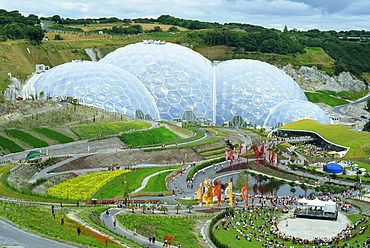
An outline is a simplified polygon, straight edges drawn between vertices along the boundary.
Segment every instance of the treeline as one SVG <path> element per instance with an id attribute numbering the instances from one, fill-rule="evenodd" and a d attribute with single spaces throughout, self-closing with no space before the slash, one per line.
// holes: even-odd
<path id="1" fill-rule="evenodd" d="M 112 17 L 108 18 L 104 17 L 100 18 L 83 18 L 79 19 L 63 18 L 59 15 L 55 15 L 51 17 L 43 17 L 40 19 L 47 21 L 52 21 L 56 23 L 56 24 L 79 25 L 105 23 L 112 23 L 121 22 L 130 23 L 133 21 L 130 19 L 120 19 L 116 17 Z"/>
<path id="2" fill-rule="evenodd" d="M 40 20 L 37 15 L 31 14 L 27 17 L 23 16 L 17 11 L 7 11 L 0 8 L 0 41 L 4 41 L 8 39 L 27 39 L 31 40 L 35 44 L 39 44 L 44 36 L 44 32 L 39 24 L 40 24 Z"/>
<path id="3" fill-rule="evenodd" d="M 331 57 L 335 60 L 334 67 L 335 76 L 344 71 L 349 71 L 361 80 L 363 72 L 370 72 L 370 42 L 365 41 L 361 42 L 348 42 L 338 39 L 340 33 L 327 31 L 311 30 L 303 32 L 299 31 L 288 31 L 282 32 L 278 30 L 268 29 L 264 29 L 258 32 L 238 32 L 234 30 L 226 29 L 214 29 L 195 32 L 191 32 L 186 35 L 187 42 L 197 45 L 215 46 L 220 45 L 230 46 L 248 52 L 272 53 L 286 55 L 286 54 L 305 53 L 304 47 L 321 47 Z"/>
<path id="4" fill-rule="evenodd" d="M 192 32 L 187 34 L 188 41 L 196 42 L 202 45 L 212 46 L 221 45 L 236 47 L 245 51 L 255 52 L 283 54 L 298 53 L 304 53 L 304 47 L 295 37 L 271 30 L 265 29 L 260 32 L 238 32 L 222 29 L 224 30 L 210 30 L 199 32 Z"/>

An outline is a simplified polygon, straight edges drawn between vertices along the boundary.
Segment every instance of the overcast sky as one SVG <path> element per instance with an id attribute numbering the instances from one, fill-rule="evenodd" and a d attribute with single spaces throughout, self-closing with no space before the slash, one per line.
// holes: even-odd
<path id="1" fill-rule="evenodd" d="M 81 0 L 12 0 L 0 0 L 0 8 L 8 10 L 19 10 L 23 15 L 34 14 L 41 16 L 52 16 L 57 14 L 64 18 L 91 18 L 108 17 L 129 18 L 148 17 L 156 18 L 164 13 L 179 18 L 212 22 L 225 23 L 233 22 L 250 24 L 283 30 L 285 25 L 290 29 L 295 28 L 302 30 L 318 29 L 323 30 L 370 30 L 370 0 L 364 0 L 171 0 Z"/>

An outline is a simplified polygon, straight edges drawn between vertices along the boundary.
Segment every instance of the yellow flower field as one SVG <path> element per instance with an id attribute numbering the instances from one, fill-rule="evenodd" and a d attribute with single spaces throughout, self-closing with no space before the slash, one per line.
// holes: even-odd
<path id="1" fill-rule="evenodd" d="M 98 190 L 111 180 L 116 177 L 122 174 L 129 172 L 129 170 L 120 170 L 116 171 L 97 172 L 84 175 L 73 178 L 49 188 L 48 193 L 50 196 L 63 199 L 86 200 L 90 199 Z"/>

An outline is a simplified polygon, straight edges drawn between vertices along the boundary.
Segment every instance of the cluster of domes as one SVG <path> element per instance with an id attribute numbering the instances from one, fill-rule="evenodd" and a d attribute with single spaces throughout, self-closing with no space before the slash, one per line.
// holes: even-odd
<path id="1" fill-rule="evenodd" d="M 188 48 L 179 45 L 168 43 L 156 44 L 145 42 L 130 45 L 120 48 L 109 54 L 98 62 L 79 61 L 64 64 L 47 71 L 33 83 L 34 90 L 40 97 L 55 96 L 68 96 L 76 98 L 82 103 L 133 116 L 144 117 L 148 119 L 196 121 L 202 119 L 221 126 L 227 121 L 241 126 L 248 122 L 258 125 L 273 126 L 277 124 L 286 124 L 299 119 L 309 118 L 326 124 L 330 120 L 322 109 L 308 101 L 303 92 L 293 79 L 274 66 L 260 61 L 244 59 L 213 63 L 198 53 Z M 235 118 L 240 121 L 236 124 Z"/>

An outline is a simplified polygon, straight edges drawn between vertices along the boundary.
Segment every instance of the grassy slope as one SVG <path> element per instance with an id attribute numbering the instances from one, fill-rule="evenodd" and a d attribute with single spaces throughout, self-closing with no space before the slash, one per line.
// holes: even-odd
<path id="1" fill-rule="evenodd" d="M 338 125 L 323 125 L 317 122 L 310 120 L 301 120 L 281 127 L 282 129 L 286 129 L 309 130 L 314 131 L 318 133 L 326 139 L 340 145 L 351 147 L 351 148 L 345 157 L 348 158 L 367 158 L 370 153 L 370 142 L 369 144 L 370 137 L 370 133 L 356 131 L 352 131 L 350 127 Z"/>
<path id="2" fill-rule="evenodd" d="M 329 73 L 333 72 L 334 60 L 319 47 L 313 47 L 305 48 L 306 53 L 302 54 L 281 55 L 275 54 L 265 54 L 254 52 L 247 52 L 233 51 L 233 48 L 225 46 L 215 46 L 211 47 L 199 47 L 193 49 L 202 54 L 206 57 L 211 60 L 218 60 L 239 59 L 243 58 L 250 59 L 255 59 L 260 60 L 279 66 L 284 66 L 288 64 L 291 64 L 299 66 L 313 66 L 322 65 L 323 69 Z"/>

